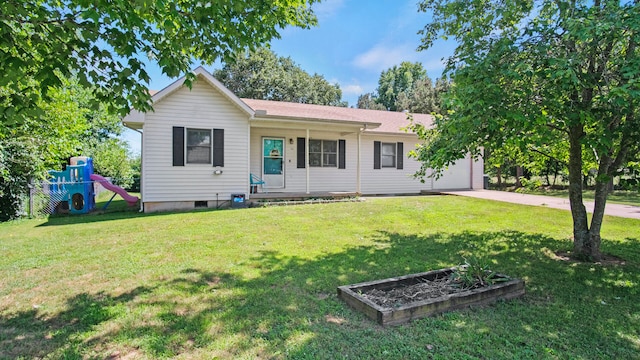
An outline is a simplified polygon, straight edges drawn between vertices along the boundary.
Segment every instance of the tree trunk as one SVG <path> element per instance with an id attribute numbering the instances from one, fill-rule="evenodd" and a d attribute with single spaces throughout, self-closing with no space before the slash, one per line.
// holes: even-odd
<path id="1" fill-rule="evenodd" d="M 523 175 L 523 168 L 520 166 L 516 166 L 516 188 L 518 188 L 522 187 L 522 185 L 520 179 Z"/>
<path id="2" fill-rule="evenodd" d="M 548 161 L 547 162 L 545 174 L 546 182 L 546 186 L 549 187 L 551 185 L 550 180 L 550 175 L 549 177 L 550 169 L 550 165 Z"/>
<path id="3" fill-rule="evenodd" d="M 574 238 L 573 257 L 583 261 L 592 261 L 600 259 L 600 235 L 599 230 L 592 235 L 588 226 L 586 209 L 583 202 L 582 150 L 581 139 L 584 135 L 581 125 L 570 127 L 569 136 L 569 141 L 570 145 L 569 152 L 569 197 L 573 223 L 573 234 Z M 604 203 L 602 203 L 602 213 L 604 213 Z M 600 224 L 603 216 L 600 213 Z M 598 214 L 594 214 L 594 219 L 597 215 Z"/>
<path id="4" fill-rule="evenodd" d="M 497 185 L 500 190 L 502 187 L 502 175 L 501 177 L 502 169 L 500 165 L 497 169 Z"/>

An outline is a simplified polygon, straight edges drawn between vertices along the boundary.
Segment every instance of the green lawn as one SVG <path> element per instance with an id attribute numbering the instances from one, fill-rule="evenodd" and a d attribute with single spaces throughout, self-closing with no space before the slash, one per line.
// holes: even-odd
<path id="1" fill-rule="evenodd" d="M 329 359 L 343 358 L 462 359 L 632 359 L 640 353 L 640 220 L 605 217 L 602 250 L 627 260 L 625 265 L 578 264 L 556 260 L 553 251 L 571 249 L 571 218 L 566 211 L 455 197 L 432 197 L 378 198 L 360 202 L 147 215 L 134 212 L 67 216 L 0 224 L 0 358 L 96 358 L 254 358 Z M 521 299 L 420 320 L 398 327 L 382 328 L 345 305 L 336 296 L 336 286 L 457 265 L 468 254 L 491 260 L 494 270 L 525 279 L 527 294 Z"/>
<path id="2" fill-rule="evenodd" d="M 640 192 L 634 191 L 615 191 L 607 196 L 607 202 L 620 204 L 636 206 L 640 206 Z M 537 190 L 539 191 L 522 190 L 523 193 L 526 193 L 559 197 L 569 199 L 568 190 Z M 594 190 L 587 190 L 583 194 L 584 200 L 594 201 Z"/>
<path id="3" fill-rule="evenodd" d="M 607 196 L 607 203 L 612 203 L 636 206 L 640 206 L 640 192 L 636 191 L 617 190 Z M 551 196 L 567 199 L 569 198 L 568 189 L 563 190 L 557 189 L 546 189 L 542 188 L 537 190 L 533 190 L 525 188 L 519 188 L 517 192 L 528 194 Z M 594 201 L 595 190 L 585 190 L 583 193 L 584 200 L 589 201 Z M 514 191 L 515 187 L 511 186 L 511 187 L 501 189 L 496 187 L 491 187 L 492 190 L 507 191 Z"/>

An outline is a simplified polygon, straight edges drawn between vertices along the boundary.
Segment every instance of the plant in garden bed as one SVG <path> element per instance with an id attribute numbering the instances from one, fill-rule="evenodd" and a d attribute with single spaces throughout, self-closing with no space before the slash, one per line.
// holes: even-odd
<path id="1" fill-rule="evenodd" d="M 465 258 L 465 264 L 457 267 L 457 268 L 451 275 L 452 285 L 461 287 L 465 289 L 470 289 L 483 287 L 492 285 L 499 282 L 503 282 L 511 280 L 511 278 L 507 276 L 499 274 L 491 270 L 487 262 L 475 257 L 471 257 L 470 259 Z"/>

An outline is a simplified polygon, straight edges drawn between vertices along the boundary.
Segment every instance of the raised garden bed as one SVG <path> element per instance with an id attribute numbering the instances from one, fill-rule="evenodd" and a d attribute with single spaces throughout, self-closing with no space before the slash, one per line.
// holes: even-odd
<path id="1" fill-rule="evenodd" d="M 497 301 L 520 297 L 525 294 L 524 281 L 520 279 L 511 279 L 503 275 L 497 275 L 495 279 L 502 280 L 490 285 L 468 289 L 459 288 L 450 284 L 451 274 L 458 269 L 454 267 L 392 278 L 337 287 L 338 296 L 355 309 L 362 312 L 367 316 L 382 325 L 398 325 L 412 320 L 466 307 L 486 305 Z"/>

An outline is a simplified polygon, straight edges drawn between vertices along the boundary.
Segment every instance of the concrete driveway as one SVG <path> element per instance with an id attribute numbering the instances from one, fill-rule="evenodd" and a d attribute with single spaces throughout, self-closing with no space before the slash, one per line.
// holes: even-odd
<path id="1" fill-rule="evenodd" d="M 538 195 L 534 195 L 500 191 L 486 190 L 470 190 L 468 191 L 450 191 L 441 193 L 452 195 L 471 197 L 512 203 L 537 206 L 544 206 L 557 209 L 570 210 L 569 199 Z M 628 205 L 615 204 L 607 202 L 605 209 L 605 215 L 629 218 L 640 219 L 640 207 Z M 591 213 L 593 209 L 593 201 L 585 201 L 586 210 Z"/>

